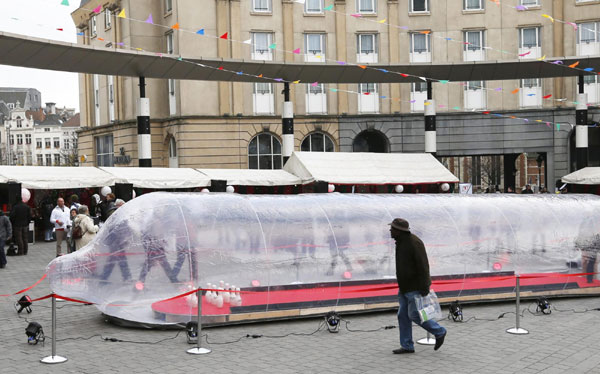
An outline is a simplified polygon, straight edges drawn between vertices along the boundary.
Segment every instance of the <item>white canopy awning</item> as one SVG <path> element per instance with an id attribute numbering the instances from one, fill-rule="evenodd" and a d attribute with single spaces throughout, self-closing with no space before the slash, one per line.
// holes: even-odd
<path id="1" fill-rule="evenodd" d="M 33 166 L 0 166 L 0 183 L 13 182 L 21 183 L 22 187 L 33 189 L 62 189 L 75 188 L 98 187 L 114 185 L 115 181 L 114 176 L 104 171 L 94 167 L 55 167 Z"/>
<path id="2" fill-rule="evenodd" d="M 303 183 L 308 183 L 316 181 L 324 181 L 337 184 L 417 184 L 440 183 L 446 182 L 455 183 L 460 181 L 436 159 L 431 154 L 425 153 L 356 153 L 334 152 L 294 152 L 284 166 L 285 170 L 301 178 Z"/>
<path id="3" fill-rule="evenodd" d="M 600 167 L 586 167 L 576 171 L 562 177 L 562 182 L 572 184 L 596 185 L 600 184 Z"/>
<path id="4" fill-rule="evenodd" d="M 274 186 L 295 185 L 302 184 L 301 179 L 294 175 L 284 170 L 266 170 L 244 169 L 195 169 L 197 170 L 205 175 L 209 180 L 226 180 L 228 185 L 261 186 Z"/>
<path id="5" fill-rule="evenodd" d="M 187 188 L 204 187 L 210 185 L 210 179 L 203 174 L 191 168 L 150 168 L 128 167 L 100 167 L 100 169 L 114 177 L 116 183 L 131 183 L 135 188 L 170 189 Z"/>

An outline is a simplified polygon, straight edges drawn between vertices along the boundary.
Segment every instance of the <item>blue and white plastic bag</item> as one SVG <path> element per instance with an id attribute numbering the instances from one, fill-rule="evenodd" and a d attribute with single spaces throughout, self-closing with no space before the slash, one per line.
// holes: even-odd
<path id="1" fill-rule="evenodd" d="M 429 294 L 425 296 L 416 296 L 415 301 L 416 307 L 420 317 L 421 323 L 434 319 L 439 319 L 443 318 L 441 309 L 436 293 L 432 290 L 430 290 Z"/>

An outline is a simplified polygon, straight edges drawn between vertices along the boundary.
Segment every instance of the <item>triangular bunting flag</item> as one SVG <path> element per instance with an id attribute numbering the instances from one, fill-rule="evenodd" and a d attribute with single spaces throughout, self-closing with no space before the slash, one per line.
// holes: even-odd
<path id="1" fill-rule="evenodd" d="M 276 49 L 276 45 L 277 44 L 273 43 L 267 47 L 270 49 Z"/>
<path id="2" fill-rule="evenodd" d="M 263 77 L 263 74 L 259 74 L 258 77 L 261 78 Z"/>
<path id="3" fill-rule="evenodd" d="M 196 34 L 203 35 L 205 34 L 205 30 L 203 29 L 201 29 L 197 31 Z"/>
<path id="4" fill-rule="evenodd" d="M 548 99 L 552 97 L 552 94 L 547 95 L 543 96 L 543 99 Z"/>
<path id="5" fill-rule="evenodd" d="M 118 16 L 118 18 L 126 18 L 126 14 L 125 9 L 122 9 Z"/>
<path id="6" fill-rule="evenodd" d="M 64 29 L 62 28 L 57 28 L 57 31 L 64 31 Z"/>
<path id="7" fill-rule="evenodd" d="M 380 23 L 382 24 L 386 22 L 386 19 L 384 19 L 377 22 Z"/>
<path id="8" fill-rule="evenodd" d="M 323 9 L 327 11 L 331 11 L 333 9 L 333 5 L 330 5 L 324 8 Z"/>
<path id="9" fill-rule="evenodd" d="M 517 94 L 515 93 L 519 92 L 519 88 L 517 88 L 512 91 L 510 92 L 513 94 Z"/>
<path id="10" fill-rule="evenodd" d="M 69 6 L 69 1 L 67 0 L 63 0 L 61 3 L 61 5 L 68 6 Z"/>
<path id="11" fill-rule="evenodd" d="M 300 80 L 297 80 L 292 82 L 295 84 L 299 84 L 300 82 Z"/>
<path id="12" fill-rule="evenodd" d="M 363 69 L 366 69 L 368 67 L 365 65 L 359 65 L 357 66 Z"/>
<path id="13" fill-rule="evenodd" d="M 571 68 L 574 68 L 578 66 L 580 62 L 578 61 L 568 66 Z"/>
<path id="14" fill-rule="evenodd" d="M 228 34 L 227 32 L 225 33 L 218 38 L 222 39 L 228 39 Z"/>
<path id="15" fill-rule="evenodd" d="M 145 23 L 153 24 L 153 18 L 151 12 L 150 14 L 146 20 L 145 19 Z"/>
<path id="16" fill-rule="evenodd" d="M 179 30 L 180 28 L 179 23 L 174 24 L 172 27 L 171 25 L 171 29 L 174 29 Z"/>
<path id="17" fill-rule="evenodd" d="M 242 42 L 245 44 L 249 44 L 250 45 L 252 41 L 253 40 L 249 39 Z"/>
<path id="18" fill-rule="evenodd" d="M 300 54 L 300 48 L 296 48 L 298 49 L 293 50 L 293 53 L 296 54 Z"/>
<path id="19" fill-rule="evenodd" d="M 93 9 L 93 12 L 99 14 L 101 12 L 102 8 L 102 6 L 101 5 L 97 6 L 97 7 Z"/>

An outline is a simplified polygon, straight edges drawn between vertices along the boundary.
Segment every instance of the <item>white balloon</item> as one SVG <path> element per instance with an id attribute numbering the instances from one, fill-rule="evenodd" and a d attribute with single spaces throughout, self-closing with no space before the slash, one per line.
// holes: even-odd
<path id="1" fill-rule="evenodd" d="M 21 197 L 23 202 L 26 203 L 30 200 L 31 196 L 31 192 L 26 188 L 22 188 L 21 193 Z"/>
<path id="2" fill-rule="evenodd" d="M 132 199 L 136 198 L 136 194 L 135 190 L 132 190 Z"/>
<path id="3" fill-rule="evenodd" d="M 403 185 L 396 185 L 394 189 L 396 193 L 402 193 L 404 189 Z"/>
<path id="4" fill-rule="evenodd" d="M 234 187 L 232 186 L 227 186 L 226 188 L 226 192 L 229 193 L 234 193 L 235 191 Z"/>
<path id="5" fill-rule="evenodd" d="M 441 189 L 444 193 L 445 192 L 449 191 L 450 187 L 448 183 L 444 183 L 441 185 Z"/>
<path id="6" fill-rule="evenodd" d="M 335 191 L 335 185 L 331 184 L 329 184 L 328 187 L 328 192 L 331 193 Z"/>
<path id="7" fill-rule="evenodd" d="M 201 193 L 209 193 L 210 192 L 209 189 L 205 188 L 204 187 L 201 191 Z"/>
<path id="8" fill-rule="evenodd" d="M 112 192 L 111 188 L 109 186 L 105 186 L 103 187 L 102 187 L 101 191 L 101 195 L 105 197 L 110 193 Z"/>

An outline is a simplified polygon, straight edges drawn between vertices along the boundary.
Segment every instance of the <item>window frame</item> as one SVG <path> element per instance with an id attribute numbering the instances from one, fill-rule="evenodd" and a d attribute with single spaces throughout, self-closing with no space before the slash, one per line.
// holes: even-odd
<path id="1" fill-rule="evenodd" d="M 170 32 L 165 33 L 166 41 L 166 53 L 171 55 L 174 54 L 174 34 L 172 31 L 168 31 Z"/>
<path id="2" fill-rule="evenodd" d="M 316 56 L 321 56 L 320 61 L 325 63 L 326 57 L 326 34 L 318 32 L 304 32 L 304 40 L 305 62 L 311 62 L 309 61 L 311 54 L 316 60 Z M 309 40 L 311 36 L 318 36 L 320 47 L 319 53 L 315 53 L 309 49 Z"/>
<path id="3" fill-rule="evenodd" d="M 255 13 L 272 13 L 272 0 L 252 0 L 252 12 Z M 266 1 L 267 5 L 267 8 L 259 8 L 258 9 L 257 4 L 260 1 Z"/>
<path id="4" fill-rule="evenodd" d="M 425 14 L 430 12 L 429 0 L 424 0 L 425 10 L 414 10 L 415 6 L 414 5 L 414 1 L 416 0 L 409 0 L 409 13 L 416 14 Z"/>
<path id="5" fill-rule="evenodd" d="M 105 30 L 107 30 L 111 29 L 112 25 L 112 13 L 110 9 L 109 8 L 105 8 L 104 14 L 105 16 Z"/>
<path id="6" fill-rule="evenodd" d="M 409 35 L 410 35 L 409 46 L 409 53 L 431 53 L 431 40 L 430 33 L 414 32 L 410 32 Z M 427 48 L 425 51 L 415 52 L 414 45 L 415 45 L 414 41 L 414 37 L 417 36 L 421 36 L 421 35 L 425 37 L 426 44 Z"/>
<path id="7" fill-rule="evenodd" d="M 363 14 L 377 14 L 377 0 L 366 0 L 371 2 L 371 10 L 363 10 L 361 7 L 361 2 L 364 0 L 356 0 L 356 13 Z"/>
<path id="8" fill-rule="evenodd" d="M 309 1 L 311 0 L 305 0 L 304 13 L 307 14 L 323 14 L 324 12 L 323 7 L 324 9 L 324 0 L 314 0 L 312 1 L 317 1 L 319 4 L 319 9 L 318 11 L 310 10 L 308 7 Z"/>
<path id="9" fill-rule="evenodd" d="M 520 0 L 520 5 L 528 7 L 529 6 L 538 6 L 540 5 L 539 0 L 530 0 L 528 1 L 533 1 L 536 3 L 534 4 L 528 4 L 524 2 L 528 0 Z"/>
<path id="10" fill-rule="evenodd" d="M 114 138 L 113 134 L 103 134 L 105 135 L 94 136 L 94 144 L 95 158 L 96 166 L 114 166 Z M 105 163 L 104 157 L 107 157 L 108 163 Z M 110 149 L 104 149 L 105 147 Z M 106 140 L 110 139 L 110 141 Z"/>
<path id="11" fill-rule="evenodd" d="M 91 16 L 90 21 L 90 34 L 92 38 L 98 37 L 97 36 L 97 17 L 95 14 Z"/>
<path id="12" fill-rule="evenodd" d="M 470 9 L 468 8 L 468 4 L 469 0 L 463 0 L 463 11 L 468 12 L 474 12 L 481 11 L 485 10 L 485 1 L 483 0 L 477 0 L 479 3 L 479 7 Z"/>
<path id="13" fill-rule="evenodd" d="M 32 135 L 30 134 L 25 134 L 25 144 L 27 145 L 31 145 L 32 143 Z"/>
<path id="14" fill-rule="evenodd" d="M 272 61 L 274 57 L 274 53 L 269 49 L 269 46 L 274 43 L 274 33 L 266 31 L 251 31 L 251 56 L 252 60 L 261 61 Z M 258 35 L 267 35 L 267 42 L 264 50 L 262 49 L 257 49 L 256 39 Z M 257 55 L 266 57 L 257 59 L 256 57 Z"/>
<path id="15" fill-rule="evenodd" d="M 463 51 L 483 51 L 485 46 L 485 29 L 480 29 L 482 30 L 464 30 L 463 33 L 464 47 Z M 471 33 L 479 33 L 480 36 L 479 41 L 480 44 L 477 49 L 473 48 L 472 49 L 473 44 L 467 44 L 465 43 L 470 43 L 467 35 Z"/>
<path id="16" fill-rule="evenodd" d="M 282 143 L 276 135 L 270 132 L 262 132 L 257 134 L 249 141 L 247 149 L 248 159 L 248 168 L 255 170 L 273 170 L 282 169 L 283 165 Z M 270 136 L 270 143 L 271 153 L 265 154 L 260 154 L 260 137 L 266 135 Z M 260 159 L 261 155 L 263 157 L 267 156 L 271 156 L 271 169 L 260 169 Z M 253 141 L 256 141 L 256 153 L 250 153 L 250 148 Z M 251 168 L 251 157 L 256 157 L 256 168 Z M 275 145 L 274 140 L 278 142 L 279 146 L 280 153 L 274 153 Z M 279 156 L 280 167 L 276 169 L 275 166 L 275 157 Z"/>
<path id="17" fill-rule="evenodd" d="M 172 0 L 165 0 L 164 2 L 165 10 L 165 14 L 172 12 L 173 8 Z"/>
<path id="18" fill-rule="evenodd" d="M 539 26 L 527 26 L 523 27 L 519 27 L 519 48 L 529 48 L 527 49 L 536 48 L 541 48 L 541 31 Z M 533 29 L 536 31 L 536 45 L 532 46 L 526 46 L 524 42 L 524 31 L 526 30 L 530 30 Z"/>
<path id="19" fill-rule="evenodd" d="M 315 131 L 308 134 L 302 141 L 300 147 L 300 151 L 315 152 L 335 152 L 335 143 L 332 137 L 328 134 L 322 131 Z M 314 151 L 312 145 L 313 140 L 312 137 L 316 135 L 322 135 L 323 139 L 323 151 Z M 328 151 L 327 148 L 327 141 L 331 142 L 332 150 Z M 304 145 L 307 140 L 308 142 L 308 150 L 304 150 Z"/>

